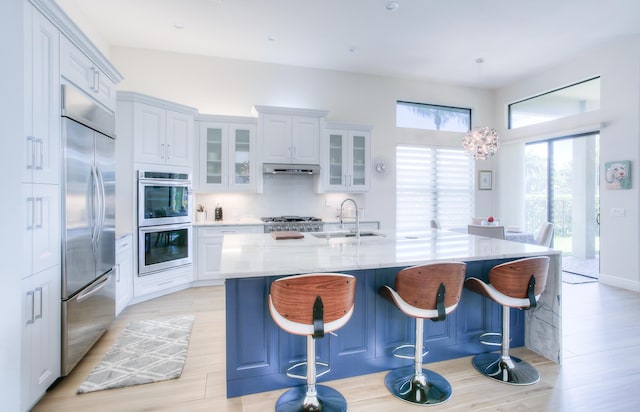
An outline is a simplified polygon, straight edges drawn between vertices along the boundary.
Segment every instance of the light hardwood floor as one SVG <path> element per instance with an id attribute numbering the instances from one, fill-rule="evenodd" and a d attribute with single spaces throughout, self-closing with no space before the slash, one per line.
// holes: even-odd
<path id="1" fill-rule="evenodd" d="M 37 412 L 58 411 L 124 412 L 151 411 L 270 411 L 283 390 L 227 399 L 225 395 L 224 287 L 204 287 L 190 289 L 129 307 L 115 321 L 110 329 L 71 374 L 50 390 L 33 410 Z M 453 397 L 448 401 L 429 410 L 471 411 L 636 411 L 640 402 L 640 294 L 595 283 L 583 284 L 563 284 L 563 325 L 564 353 L 562 365 L 557 365 L 526 349 L 520 348 L 511 352 L 536 366 L 542 377 L 540 382 L 531 386 L 512 386 L 493 381 L 478 374 L 471 365 L 469 357 L 430 364 L 427 356 L 425 366 L 445 376 L 453 386 Z M 195 321 L 183 375 L 175 380 L 80 395 L 74 394 L 77 388 L 130 320 L 168 317 L 182 314 L 195 314 Z M 326 382 L 344 395 L 351 411 L 417 411 L 426 409 L 395 400 L 383 386 L 384 372 L 364 376 Z"/>

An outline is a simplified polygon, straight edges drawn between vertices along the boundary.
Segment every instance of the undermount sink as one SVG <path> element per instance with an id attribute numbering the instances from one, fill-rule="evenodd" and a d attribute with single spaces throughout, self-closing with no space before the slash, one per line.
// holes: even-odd
<path id="1" fill-rule="evenodd" d="M 356 233 L 351 231 L 330 231 L 328 232 L 315 232 L 311 233 L 313 237 L 322 238 L 347 238 L 356 237 Z M 371 231 L 360 231 L 360 237 L 366 237 L 385 236 L 381 233 Z"/>

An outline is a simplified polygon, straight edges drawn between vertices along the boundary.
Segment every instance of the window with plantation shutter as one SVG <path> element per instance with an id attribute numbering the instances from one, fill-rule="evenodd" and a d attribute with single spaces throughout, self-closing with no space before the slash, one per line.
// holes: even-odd
<path id="1" fill-rule="evenodd" d="M 400 145 L 396 149 L 396 165 L 397 169 L 396 186 L 396 228 L 399 236 L 422 236 L 431 231 L 430 220 L 436 218 L 443 228 L 458 227 L 466 227 L 474 210 L 474 162 L 463 150 Z"/>

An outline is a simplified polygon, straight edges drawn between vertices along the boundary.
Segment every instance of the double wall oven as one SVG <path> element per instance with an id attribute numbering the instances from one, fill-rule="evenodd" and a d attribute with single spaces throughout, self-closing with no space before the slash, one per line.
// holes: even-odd
<path id="1" fill-rule="evenodd" d="M 192 188 L 191 175 L 184 173 L 138 171 L 138 225 L 139 277 L 178 267 L 192 264 Z"/>

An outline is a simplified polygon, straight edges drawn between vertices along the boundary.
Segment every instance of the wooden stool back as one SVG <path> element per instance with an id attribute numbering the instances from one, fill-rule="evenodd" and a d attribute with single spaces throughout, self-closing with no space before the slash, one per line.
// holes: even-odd
<path id="1" fill-rule="evenodd" d="M 436 298 L 440 284 L 444 283 L 446 290 L 444 305 L 448 307 L 452 306 L 458 303 L 461 297 L 463 283 L 465 275 L 466 265 L 460 262 L 448 262 L 444 263 L 438 263 L 416 266 L 403 269 L 396 275 L 395 286 L 396 291 L 405 302 L 417 308 L 427 310 L 432 310 L 436 309 Z"/>
<path id="2" fill-rule="evenodd" d="M 498 291 L 507 296 L 514 298 L 527 298 L 528 284 L 532 275 L 535 277 L 535 283 L 534 294 L 537 296 L 543 292 L 546 285 L 549 267 L 550 258 L 547 256 L 527 258 L 501 264 L 494 267 L 490 270 L 489 277 L 489 283 Z"/>
<path id="3" fill-rule="evenodd" d="M 271 284 L 271 297 L 273 305 L 277 312 L 290 321 L 306 325 L 313 325 L 313 308 L 316 298 L 320 295 L 324 308 L 324 323 L 334 322 L 346 315 L 354 305 L 356 283 L 356 279 L 350 275 L 326 273 L 318 274 L 301 275 L 278 279 Z"/>

